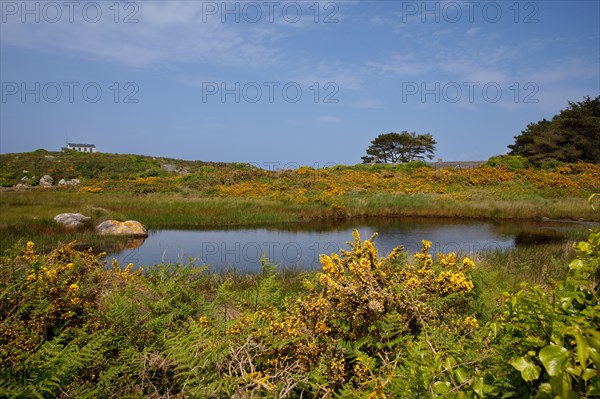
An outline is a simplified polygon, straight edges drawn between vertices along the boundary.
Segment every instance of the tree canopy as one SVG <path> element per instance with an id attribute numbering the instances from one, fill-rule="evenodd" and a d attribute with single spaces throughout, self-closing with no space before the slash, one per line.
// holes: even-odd
<path id="1" fill-rule="evenodd" d="M 401 133 L 389 132 L 391 133 L 381 134 L 371 141 L 371 145 L 366 149 L 367 155 L 362 158 L 364 163 L 392 163 L 390 164 L 410 162 L 417 160 L 432 159 L 435 151 L 436 142 L 430 133 L 417 135 L 415 132 L 402 131 Z"/>
<path id="2" fill-rule="evenodd" d="M 511 149 L 509 154 L 523 156 L 536 165 L 548 161 L 575 162 L 582 161 L 596 163 L 600 163 L 600 95 L 592 100 L 589 96 L 580 102 L 570 102 L 567 108 L 562 110 L 549 121 L 544 119 L 536 123 L 529 124 L 525 130 L 515 137 L 515 143 L 507 147 Z"/>

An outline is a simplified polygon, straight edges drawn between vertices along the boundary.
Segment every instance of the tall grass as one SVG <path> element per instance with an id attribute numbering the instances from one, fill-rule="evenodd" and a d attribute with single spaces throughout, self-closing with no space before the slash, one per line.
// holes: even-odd
<path id="1" fill-rule="evenodd" d="M 300 205 L 285 206 L 284 204 L 264 200 L 205 198 L 188 198 L 178 195 L 156 194 L 141 196 L 113 193 L 89 194 L 41 191 L 35 192 L 1 193 L 0 198 L 1 215 L 0 220 L 0 250 L 5 250 L 20 239 L 31 240 L 39 243 L 41 248 L 52 248 L 59 242 L 68 242 L 75 240 L 97 247 L 105 247 L 110 245 L 114 238 L 98 237 L 93 232 L 93 224 L 108 219 L 126 220 L 130 219 L 139 220 L 149 229 L 171 228 L 190 229 L 213 226 L 254 225 L 294 222 L 304 219 L 320 218 L 321 214 L 318 209 L 305 209 Z M 90 223 L 76 230 L 66 228 L 54 222 L 53 217 L 62 212 L 78 212 L 91 217 Z"/>
<path id="2" fill-rule="evenodd" d="M 155 193 L 142 195 L 109 192 L 96 194 L 51 190 L 46 191 L 38 190 L 26 192 L 10 192 L 0 193 L 0 251 L 8 248 L 20 239 L 37 241 L 43 247 L 52 248 L 59 242 L 68 242 L 74 240 L 98 248 L 106 248 L 115 242 L 93 235 L 93 225 L 105 219 L 140 220 L 148 229 L 197 229 L 220 226 L 254 226 L 347 218 L 412 216 L 417 217 L 478 218 L 508 218 L 529 219 L 536 218 L 600 220 L 599 210 L 592 210 L 583 198 L 535 198 L 507 200 L 479 198 L 457 200 L 451 199 L 442 200 L 434 194 L 401 195 L 388 193 L 354 194 L 348 195 L 341 212 L 333 207 L 316 203 L 300 204 L 264 199 L 187 196 L 182 194 Z M 52 218 L 62 212 L 78 212 L 91 217 L 91 221 L 81 229 L 75 230 L 67 229 L 55 223 Z"/>
<path id="3" fill-rule="evenodd" d="M 374 216 L 412 216 L 435 217 L 514 219 L 534 219 L 539 218 L 562 219 L 579 219 L 600 221 L 600 211 L 591 209 L 585 198 L 563 198 L 521 197 L 500 199 L 486 197 L 484 193 L 479 194 L 475 193 L 471 198 L 453 199 L 430 194 L 401 195 L 385 193 L 379 193 L 368 195 L 353 195 L 347 201 L 346 206 L 349 216 L 369 217 Z"/>
<path id="4" fill-rule="evenodd" d="M 574 240 L 568 242 L 522 246 L 508 249 L 488 251 L 477 254 L 475 259 L 477 267 L 473 275 L 473 279 L 479 295 L 478 310 L 482 316 L 486 318 L 496 313 L 498 308 L 502 306 L 505 300 L 504 292 L 513 293 L 519 291 L 524 283 L 534 284 L 551 288 L 555 281 L 559 281 L 565 277 L 568 271 L 568 265 L 574 256 Z"/>

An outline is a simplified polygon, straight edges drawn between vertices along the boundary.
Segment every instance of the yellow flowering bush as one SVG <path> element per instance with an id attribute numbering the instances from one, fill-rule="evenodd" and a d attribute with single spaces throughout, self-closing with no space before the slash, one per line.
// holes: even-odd
<path id="1" fill-rule="evenodd" d="M 477 312 L 473 302 L 479 294 L 470 276 L 476 266 L 469 257 L 460 258 L 454 253 L 431 255 L 432 242 L 422 241 L 421 250 L 409 257 L 400 247 L 381 258 L 374 243 L 375 237 L 363 241 L 355 230 L 350 249 L 321 257 L 322 271 L 302 275 L 302 283 L 286 293 L 273 266 L 265 267 L 259 277 L 240 277 L 234 288 L 231 276 L 205 275 L 203 268 L 168 265 L 150 267 L 144 275 L 131 264 L 106 268 L 93 253 L 75 251 L 73 243 L 40 255 L 33 242 L 26 243 L 9 263 L 2 257 L 0 316 L 0 359 L 13 387 L 0 381 L 0 396 L 30 397 L 41 382 L 52 387 L 48 396 L 76 396 L 85 390 L 100 398 L 135 389 L 142 395 L 176 393 L 182 397 L 376 398 L 397 397 L 500 397 L 507 390 L 516 394 L 552 389 L 553 373 L 568 373 L 585 363 L 586 374 L 573 375 L 570 389 L 593 392 L 584 378 L 598 382 L 593 346 L 597 340 L 597 234 L 576 247 L 582 254 L 570 264 L 573 275 L 558 291 L 539 288 L 528 294 L 523 291 L 507 298 L 505 313 L 495 319 Z M 553 295 L 571 295 L 578 300 L 556 303 Z M 553 341 L 540 340 L 539 325 L 547 325 L 543 332 Z M 56 366 L 57 355 L 68 370 Z"/>
<path id="2" fill-rule="evenodd" d="M 500 166 L 481 166 L 473 169 L 457 168 L 437 169 L 425 166 L 414 169 L 404 168 L 400 165 L 379 165 L 373 168 L 363 165 L 315 169 L 308 167 L 300 167 L 294 170 L 266 170 L 247 166 L 220 165 L 211 169 L 210 174 L 200 170 L 184 175 L 161 174 L 143 177 L 123 175 L 86 181 L 80 187 L 68 189 L 83 192 L 120 192 L 125 191 L 140 194 L 159 192 L 176 192 L 204 197 L 243 198 L 272 201 L 288 204 L 307 205 L 320 208 L 320 216 L 345 217 L 356 212 L 366 212 L 361 205 L 380 194 L 394 194 L 400 196 L 425 194 L 442 203 L 448 200 L 461 200 L 477 198 L 510 199 L 521 196 L 529 198 L 533 195 L 545 198 L 586 195 L 600 189 L 600 167 L 592 164 L 569 164 L 551 170 L 526 168 L 516 171 Z M 392 210 L 375 208 L 375 212 L 388 212 Z"/>
<path id="3" fill-rule="evenodd" d="M 473 285 L 469 275 L 475 264 L 467 257 L 457 263 L 456 254 L 439 255 L 436 263 L 429 251 L 431 243 L 424 240 L 421 252 L 414 255 L 414 262 L 409 262 L 401 247 L 396 248 L 386 257 L 380 257 L 374 244 L 375 235 L 362 242 L 358 231 L 354 231 L 350 250 L 342 250 L 339 254 L 321 255 L 322 271 L 306 278 L 303 284 L 305 293 L 296 298 L 288 298 L 283 309 L 272 307 L 243 315 L 226 330 L 237 347 L 247 347 L 249 360 L 240 371 L 234 373 L 238 378 L 256 372 L 262 373 L 260 379 L 245 380 L 245 388 L 274 395 L 282 385 L 311 384 L 305 379 L 314 373 L 322 376 L 313 382 L 318 397 L 332 397 L 337 390 L 344 386 L 373 386 L 372 392 L 384 394 L 386 382 L 385 372 L 392 356 L 398 356 L 403 350 L 399 343 L 419 335 L 422 330 L 434 326 L 454 331 L 472 332 L 479 328 L 475 316 L 460 317 L 470 309 Z M 350 347 L 340 346 L 340 342 L 346 342 Z M 386 352 L 388 360 L 380 358 Z M 280 370 L 288 370 L 284 377 Z M 387 344 L 390 352 L 383 351 Z"/>
<path id="4" fill-rule="evenodd" d="M 73 327 L 91 323 L 90 311 L 96 307 L 102 286 L 99 276 L 102 266 L 92 252 L 79 252 L 74 249 L 75 242 L 65 245 L 45 255 L 37 254 L 33 241 L 29 241 L 20 254 L 12 261 L 15 267 L 11 276 L 3 276 L 2 286 L 9 284 L 12 289 L 1 302 L 0 309 L 3 321 L 0 325 L 0 361 L 5 364 L 18 364 L 21 358 L 36 347 L 42 338 L 49 340 L 67 326 Z M 20 312 L 13 312 L 17 307 Z"/>
<path id="5" fill-rule="evenodd" d="M 501 168 L 484 167 L 480 167 L 472 170 L 467 169 L 465 170 L 461 170 L 464 174 L 468 176 L 468 183 L 471 185 L 484 185 L 497 183 L 506 182 L 513 180 L 515 176 L 511 171 Z"/>
<path id="6" fill-rule="evenodd" d="M 136 270 L 132 272 L 134 264 L 129 262 L 125 268 L 121 268 L 117 260 L 118 259 L 113 258 L 112 263 L 112 267 L 114 274 L 124 280 L 130 280 L 138 278 L 142 275 L 143 271 L 143 267 L 140 267 Z"/>
<path id="7" fill-rule="evenodd" d="M 79 192 L 90 193 L 99 193 L 103 192 L 103 188 L 98 186 L 90 186 L 86 185 L 79 188 Z"/>

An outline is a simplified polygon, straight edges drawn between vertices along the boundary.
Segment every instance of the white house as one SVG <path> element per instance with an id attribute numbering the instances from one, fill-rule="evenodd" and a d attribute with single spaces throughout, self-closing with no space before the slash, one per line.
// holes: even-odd
<path id="1" fill-rule="evenodd" d="M 72 150 L 80 152 L 84 152 L 93 153 L 97 152 L 96 147 L 94 144 L 85 144 L 67 143 L 67 147 L 63 147 L 62 150 L 64 151 L 68 150 Z"/>

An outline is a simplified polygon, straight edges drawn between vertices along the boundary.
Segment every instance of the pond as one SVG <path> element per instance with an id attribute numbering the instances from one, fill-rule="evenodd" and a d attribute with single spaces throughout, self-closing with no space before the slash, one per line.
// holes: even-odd
<path id="1" fill-rule="evenodd" d="M 409 254 L 420 251 L 422 239 L 432 241 L 431 253 L 447 252 L 467 253 L 505 249 L 521 245 L 535 245 L 543 243 L 565 241 L 575 232 L 589 229 L 589 225 L 583 223 L 514 221 L 486 221 L 413 218 L 378 218 L 376 219 L 352 220 L 340 222 L 318 222 L 251 228 L 230 228 L 203 230 L 159 230 L 149 231 L 149 238 L 129 241 L 123 248 L 108 255 L 108 259 L 115 258 L 122 264 L 133 263 L 137 266 L 161 263 L 185 263 L 194 258 L 196 264 L 208 264 L 211 270 L 220 271 L 232 269 L 242 272 L 255 272 L 260 270 L 260 260 L 264 253 L 272 263 L 299 269 L 319 269 L 319 254 L 337 252 L 341 249 L 349 249 L 345 242 L 352 241 L 352 229 L 358 229 L 362 240 L 369 238 L 374 232 L 378 233 L 375 243 L 381 257 L 388 254 L 394 247 L 402 244 Z"/>

